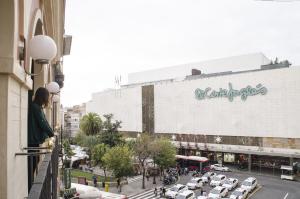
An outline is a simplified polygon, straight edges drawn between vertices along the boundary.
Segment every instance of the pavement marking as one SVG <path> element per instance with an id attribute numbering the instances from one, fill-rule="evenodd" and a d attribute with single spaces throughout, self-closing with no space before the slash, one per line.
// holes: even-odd
<path id="1" fill-rule="evenodd" d="M 248 195 L 247 199 L 249 199 L 251 197 L 263 187 L 261 185 L 257 185 L 259 186 L 249 195 Z"/>
<path id="2" fill-rule="evenodd" d="M 160 195 L 161 192 L 159 191 L 158 192 L 156 196 L 154 193 L 154 188 L 149 190 L 148 190 L 141 193 L 135 194 L 128 196 L 129 199 L 156 199 L 161 198 Z M 170 189 L 168 188 L 165 190 L 167 191 Z M 158 191 L 159 190 L 160 190 L 160 187 L 158 187 Z"/>
<path id="3" fill-rule="evenodd" d="M 290 193 L 287 193 L 284 198 L 285 199 L 286 199 L 289 194 Z"/>
<path id="4" fill-rule="evenodd" d="M 137 176 L 133 178 L 128 178 L 127 183 L 128 181 L 128 184 L 142 179 L 142 175 L 138 175 L 140 176 Z"/>

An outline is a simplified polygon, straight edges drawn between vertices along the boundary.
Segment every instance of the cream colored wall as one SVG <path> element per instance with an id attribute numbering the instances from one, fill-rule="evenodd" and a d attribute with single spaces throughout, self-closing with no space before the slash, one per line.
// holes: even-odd
<path id="1" fill-rule="evenodd" d="M 7 125 L 7 161 L 7 198 L 10 199 L 15 198 L 13 199 L 24 198 L 27 194 L 27 156 L 15 156 L 15 153 L 22 151 L 22 148 L 27 146 L 27 121 L 28 99 L 28 89 L 11 77 L 9 77 L 8 98 L 8 112 L 7 116 L 8 120 Z M 18 191 L 15 191 L 17 187 Z"/>
<path id="2" fill-rule="evenodd" d="M 8 98 L 7 94 L 8 90 L 8 76 L 6 75 L 0 74 L 0 161 L 0 177 L 1 175 L 0 182 L 0 196 L 6 196 L 7 192 L 7 183 L 6 185 L 7 179 L 7 166 L 6 162 L 7 156 L 7 116 L 8 106 L 7 108 Z"/>

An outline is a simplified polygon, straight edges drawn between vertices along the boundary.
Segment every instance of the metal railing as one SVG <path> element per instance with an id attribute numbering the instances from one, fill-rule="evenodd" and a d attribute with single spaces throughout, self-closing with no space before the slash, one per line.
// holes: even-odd
<path id="1" fill-rule="evenodd" d="M 59 152 L 60 148 L 59 146 L 57 137 L 56 136 L 55 143 L 54 148 L 53 148 L 51 153 L 47 153 L 44 158 L 40 163 L 38 168 L 38 172 L 35 178 L 31 188 L 29 192 L 28 199 L 57 199 L 57 186 L 58 168 L 58 164 Z"/>

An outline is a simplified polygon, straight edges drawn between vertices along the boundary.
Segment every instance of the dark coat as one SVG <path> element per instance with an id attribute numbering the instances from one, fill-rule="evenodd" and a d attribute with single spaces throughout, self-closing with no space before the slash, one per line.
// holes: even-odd
<path id="1" fill-rule="evenodd" d="M 45 141 L 46 138 L 54 136 L 53 131 L 48 122 L 42 109 L 42 107 L 37 104 L 33 102 L 29 104 L 28 117 L 28 145 L 32 145 L 41 144 Z"/>

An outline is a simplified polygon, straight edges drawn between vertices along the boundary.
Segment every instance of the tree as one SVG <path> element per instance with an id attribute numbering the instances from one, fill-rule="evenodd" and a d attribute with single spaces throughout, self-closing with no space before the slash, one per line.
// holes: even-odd
<path id="1" fill-rule="evenodd" d="M 99 134 L 102 128 L 102 121 L 99 115 L 95 113 L 88 113 L 88 114 L 83 116 L 83 117 L 80 121 L 80 127 L 81 131 L 87 135 L 94 135 Z"/>
<path id="2" fill-rule="evenodd" d="M 70 145 L 69 140 L 65 139 L 64 138 L 62 145 L 63 145 L 64 153 L 64 154 L 66 157 L 64 161 L 64 163 L 63 161 L 65 167 L 69 167 L 70 165 L 70 160 L 71 156 L 75 155 L 74 154 L 72 150 Z"/>
<path id="3" fill-rule="evenodd" d="M 105 154 L 103 158 L 104 163 L 107 168 L 108 169 L 112 171 L 114 176 L 120 180 L 124 177 L 130 176 L 133 172 L 132 157 L 132 151 L 126 146 L 115 146 L 108 150 Z M 121 183 L 120 185 L 120 192 L 121 190 Z"/>
<path id="4" fill-rule="evenodd" d="M 106 168 L 103 158 L 106 153 L 109 149 L 105 144 L 97 144 L 94 148 L 93 146 L 92 155 L 92 160 L 93 166 L 98 166 L 103 169 L 105 177 L 105 182 L 106 180 Z"/>
<path id="5" fill-rule="evenodd" d="M 143 177 L 142 180 L 142 188 L 145 189 L 145 183 L 146 165 L 146 160 L 151 157 L 151 145 L 152 139 L 150 135 L 146 133 L 144 133 L 136 139 L 134 150 L 135 155 L 138 160 L 140 165 L 142 169 L 142 173 Z"/>
<path id="6" fill-rule="evenodd" d="M 100 136 L 101 136 L 101 141 L 105 144 L 111 147 L 117 146 L 123 142 L 121 134 L 118 131 L 118 130 L 121 126 L 121 121 L 116 120 L 115 122 L 112 122 L 113 114 L 102 115 L 105 119 L 105 121 L 103 123 L 103 129 Z"/>
<path id="7" fill-rule="evenodd" d="M 75 138 L 76 144 L 80 145 L 81 147 L 85 147 L 89 150 L 87 150 L 87 154 L 89 155 L 89 158 L 91 158 L 91 154 L 94 146 L 101 143 L 99 136 L 95 135 L 89 135 L 89 136 L 81 132 L 78 132 Z"/>
<path id="8" fill-rule="evenodd" d="M 176 148 L 175 147 L 168 139 L 164 138 L 160 138 L 155 141 L 154 145 L 156 149 L 155 153 L 153 157 L 155 163 L 159 166 L 162 173 L 163 175 L 164 169 L 174 165 L 175 163 Z"/>

